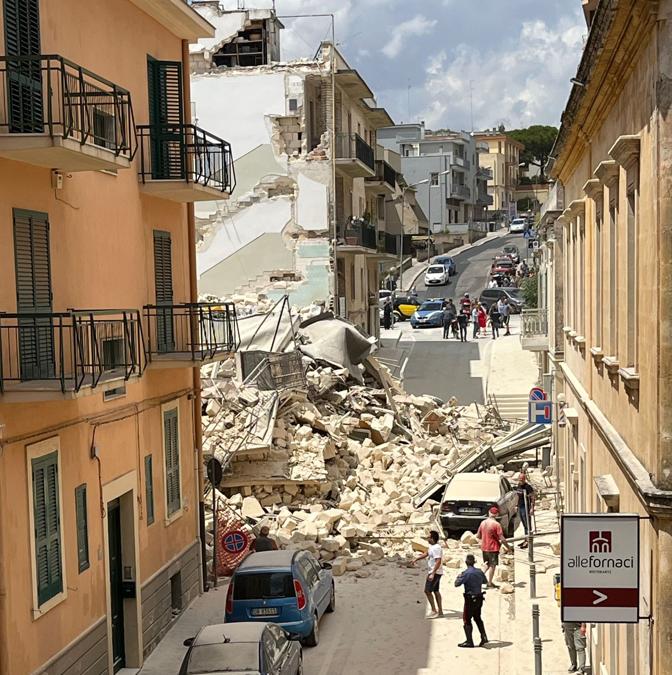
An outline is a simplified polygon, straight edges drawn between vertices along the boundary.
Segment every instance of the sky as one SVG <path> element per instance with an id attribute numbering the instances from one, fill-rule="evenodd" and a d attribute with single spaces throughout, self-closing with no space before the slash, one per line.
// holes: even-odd
<path id="1" fill-rule="evenodd" d="M 275 0 L 279 16 L 315 13 L 334 13 L 336 42 L 351 67 L 357 69 L 375 93 L 378 104 L 386 108 L 396 123 L 424 121 L 428 128 L 479 130 L 504 124 L 507 130 L 537 124 L 558 124 L 571 87 L 570 80 L 575 74 L 587 32 L 579 0 Z M 330 38 L 331 19 L 326 17 L 282 20 L 286 27 L 281 36 L 282 58 L 313 57 L 320 40 Z M 246 8 L 269 7 L 272 0 L 243 0 Z M 235 9 L 240 0 L 224 0 L 226 9 Z"/>

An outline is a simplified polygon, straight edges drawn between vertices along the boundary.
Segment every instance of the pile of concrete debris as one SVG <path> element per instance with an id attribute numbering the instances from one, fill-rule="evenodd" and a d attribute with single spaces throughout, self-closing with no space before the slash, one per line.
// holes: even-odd
<path id="1" fill-rule="evenodd" d="M 266 523 L 281 547 L 309 550 L 322 560 L 331 561 L 335 576 L 350 570 L 367 577 L 366 563 L 384 560 L 402 562 L 412 546 L 418 550 L 427 545 L 421 538 L 429 528 L 437 529 L 437 501 L 429 500 L 416 509 L 415 498 L 430 482 L 446 480 L 457 463 L 506 431 L 505 424 L 492 408 L 477 405 L 459 406 L 455 400 L 445 403 L 430 396 L 408 395 L 384 367 L 372 355 L 363 358 L 357 372 L 303 355 L 304 386 L 265 390 L 254 383 L 242 383 L 233 359 L 204 369 L 204 456 L 217 458 L 226 467 L 219 494 L 221 508 L 233 509 L 254 528 Z M 462 547 L 468 549 L 474 542 L 453 542 L 458 558 L 447 560 L 450 567 L 463 559 Z"/>

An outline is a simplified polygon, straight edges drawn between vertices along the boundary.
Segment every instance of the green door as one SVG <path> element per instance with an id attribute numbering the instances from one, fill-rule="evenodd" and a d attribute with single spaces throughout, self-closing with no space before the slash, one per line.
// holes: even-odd
<path id="1" fill-rule="evenodd" d="M 33 60 L 7 60 L 7 104 L 10 133 L 44 133 L 44 119 L 42 85 L 42 76 L 40 60 L 40 37 L 39 0 L 4 0 L 4 12 L 5 56 L 38 57 Z"/>
<path id="2" fill-rule="evenodd" d="M 118 499 L 108 503 L 107 513 L 108 529 L 110 600 L 110 609 L 112 633 L 112 653 L 113 669 L 115 673 L 125 666 L 124 618 L 123 613 L 123 589 L 120 505 Z"/>
<path id="3" fill-rule="evenodd" d="M 53 326 L 51 317 L 35 317 L 35 313 L 52 313 L 52 296 L 48 215 L 44 213 L 13 209 L 14 231 L 15 269 L 17 296 L 17 313 L 34 316 L 20 317 L 18 321 L 18 339 L 20 376 L 22 380 L 53 379 L 56 370 L 55 365 Z"/>
<path id="4" fill-rule="evenodd" d="M 156 306 L 157 304 L 156 323 L 157 348 L 160 353 L 175 352 L 173 301 L 172 268 L 172 245 L 170 233 L 166 231 L 154 230 L 154 253 Z"/>
<path id="5" fill-rule="evenodd" d="M 184 180 L 186 176 L 186 153 L 183 106 L 182 69 L 181 62 L 158 61 L 148 57 L 148 87 L 150 134 L 152 169 L 152 180 Z"/>

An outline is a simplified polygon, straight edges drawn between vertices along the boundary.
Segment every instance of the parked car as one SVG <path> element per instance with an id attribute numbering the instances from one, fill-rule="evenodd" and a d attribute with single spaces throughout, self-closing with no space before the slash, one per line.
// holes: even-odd
<path id="1" fill-rule="evenodd" d="M 442 325 L 443 317 L 443 307 L 444 303 L 442 299 L 432 299 L 423 302 L 411 318 L 411 326 L 415 329 L 421 327 L 436 327 Z"/>
<path id="2" fill-rule="evenodd" d="M 450 283 L 450 277 L 448 268 L 441 264 L 432 264 L 426 269 L 424 280 L 425 286 L 438 285 L 445 285 Z"/>
<path id="3" fill-rule="evenodd" d="M 422 303 L 422 302 L 417 296 L 409 294 L 395 294 L 393 302 L 393 306 L 395 318 L 398 321 L 404 321 L 410 318 Z"/>
<path id="4" fill-rule="evenodd" d="M 518 233 L 524 233 L 528 226 L 527 219 L 525 218 L 515 218 L 510 222 L 509 230 L 511 234 Z"/>
<path id="5" fill-rule="evenodd" d="M 308 551 L 294 551 L 279 550 L 254 553 L 245 558 L 234 573 L 227 593 L 225 615 L 225 622 L 269 621 L 278 624 L 291 634 L 300 636 L 304 644 L 315 647 L 319 641 L 319 621 L 323 614 L 335 610 L 335 587 L 330 564 L 325 562 L 319 563 Z"/>
<path id="6" fill-rule="evenodd" d="M 512 244 L 504 245 L 502 252 L 510 257 L 516 264 L 520 262 L 520 253 L 518 247 Z"/>
<path id="7" fill-rule="evenodd" d="M 489 307 L 492 303 L 497 301 L 504 296 L 508 298 L 510 304 L 514 314 L 520 313 L 525 305 L 521 290 L 515 287 L 498 287 L 485 289 L 480 293 L 479 302 Z"/>
<path id="8" fill-rule="evenodd" d="M 518 495 L 506 478 L 497 474 L 483 473 L 457 473 L 446 486 L 441 502 L 440 518 L 443 529 L 447 534 L 464 530 L 476 532 L 480 524 L 488 515 L 489 508 L 497 506 L 501 515 L 497 516 L 506 536 L 513 536 L 516 524 Z"/>
<path id="9" fill-rule="evenodd" d="M 512 260 L 508 258 L 499 258 L 495 259 L 491 267 L 490 274 L 493 275 L 502 274 L 514 276 L 515 274 L 515 266 Z"/>
<path id="10" fill-rule="evenodd" d="M 235 624 L 216 624 L 203 627 L 195 637 L 185 640 L 183 645 L 189 648 L 182 662 L 179 675 L 202 675 L 216 673 L 237 673 L 248 672 L 263 675 L 299 675 L 302 671 L 302 646 L 279 626 L 271 623 L 246 622 Z"/>
<path id="11" fill-rule="evenodd" d="M 441 264 L 448 268 L 449 274 L 450 276 L 454 276 L 457 272 L 457 268 L 455 260 L 450 256 L 443 255 L 435 257 L 433 262 L 436 264 Z"/>

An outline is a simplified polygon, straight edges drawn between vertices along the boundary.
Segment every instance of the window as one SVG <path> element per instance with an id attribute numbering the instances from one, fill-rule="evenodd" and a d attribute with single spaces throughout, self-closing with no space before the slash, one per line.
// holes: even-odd
<path id="1" fill-rule="evenodd" d="M 627 212 L 626 230 L 627 234 L 627 315 L 627 332 L 626 367 L 637 367 L 637 329 L 638 319 L 637 315 L 638 283 L 637 263 L 638 251 L 638 243 L 637 239 L 639 191 L 638 180 L 638 170 L 635 168 L 628 171 L 627 196 L 626 202 Z"/>
<path id="2" fill-rule="evenodd" d="M 618 357 L 618 343 L 617 338 L 618 316 L 618 286 L 617 263 L 618 199 L 618 189 L 613 183 L 609 190 L 609 224 L 610 228 L 609 237 L 609 281 L 610 293 L 608 309 L 609 319 L 609 344 L 610 356 Z"/>
<path id="3" fill-rule="evenodd" d="M 578 240 L 579 274 L 578 283 L 579 281 L 578 315 L 577 330 L 581 335 L 585 335 L 585 306 L 586 304 L 585 293 L 585 221 L 583 215 L 577 222 L 579 232 Z"/>
<path id="4" fill-rule="evenodd" d="M 147 525 L 153 524 L 155 516 L 154 515 L 154 499 L 152 455 L 146 456 L 144 461 L 145 471 L 145 491 L 146 513 L 146 519 Z"/>
<path id="5" fill-rule="evenodd" d="M 163 422 L 165 462 L 166 504 L 168 517 L 179 511 L 181 506 L 180 466 L 178 410 L 176 406 L 163 411 Z"/>
<path id="6" fill-rule="evenodd" d="M 52 452 L 31 460 L 32 474 L 34 533 L 37 598 L 38 607 L 43 605 L 64 590 L 59 497 L 58 452 Z"/>
<path id="7" fill-rule="evenodd" d="M 298 109 L 298 103 L 297 99 L 293 98 L 289 100 L 289 111 L 292 112 L 296 112 Z"/>
<path id="8" fill-rule="evenodd" d="M 439 176 L 437 172 L 432 172 L 431 174 L 430 185 L 433 186 L 438 186 L 439 184 Z"/>
<path id="9" fill-rule="evenodd" d="M 602 331 L 603 311 L 603 302 L 602 293 L 603 281 L 602 277 L 603 271 L 602 257 L 603 253 L 602 248 L 602 228 L 603 212 L 602 197 L 601 193 L 596 202 L 595 254 L 595 299 L 594 303 L 595 309 L 595 336 L 596 346 L 603 347 Z"/>
<path id="10" fill-rule="evenodd" d="M 78 564 L 80 573 L 88 569 L 90 565 L 88 545 L 88 527 L 87 504 L 87 489 L 86 484 L 82 484 L 75 489 L 75 498 L 76 520 L 77 536 Z"/>

